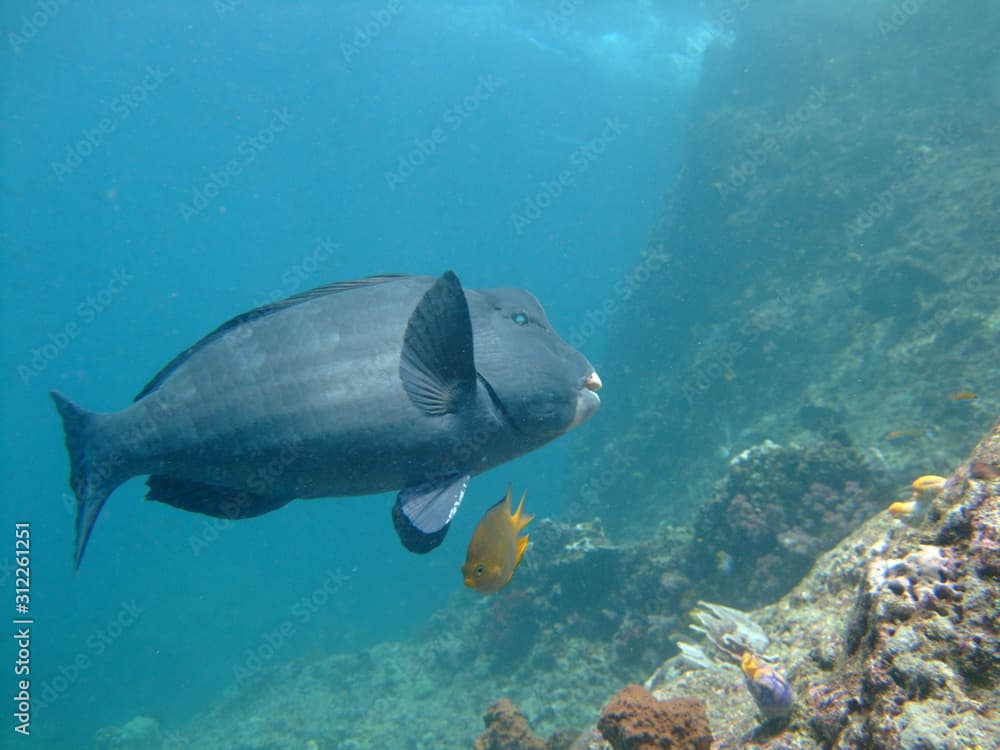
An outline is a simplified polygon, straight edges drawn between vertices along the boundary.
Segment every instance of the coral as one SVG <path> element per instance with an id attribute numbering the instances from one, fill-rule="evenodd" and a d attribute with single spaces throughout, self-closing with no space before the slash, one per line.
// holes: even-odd
<path id="1" fill-rule="evenodd" d="M 696 521 L 687 574 L 693 579 L 705 580 L 708 588 L 701 591 L 744 607 L 763 604 L 784 594 L 806 574 L 816 557 L 885 505 L 881 498 L 884 485 L 883 472 L 858 450 L 835 441 L 802 446 L 781 446 L 767 440 L 735 457 L 714 498 L 704 506 Z M 729 569 L 718 564 L 719 554 L 733 558 Z"/>
<path id="2" fill-rule="evenodd" d="M 897 261 L 883 264 L 875 264 L 862 279 L 861 288 L 861 306 L 864 311 L 876 317 L 888 317 L 892 316 L 906 318 L 918 315 L 921 309 L 919 293 L 928 293 L 940 291 L 945 286 L 941 279 L 929 270 L 909 261 Z"/>
<path id="3" fill-rule="evenodd" d="M 741 615 L 764 630 L 788 667 L 783 683 L 794 690 L 801 706 L 784 721 L 755 725 L 753 706 L 731 667 L 709 657 L 701 648 L 685 644 L 681 655 L 667 660 L 646 683 L 657 699 L 694 694 L 702 697 L 715 734 L 716 750 L 853 750 L 860 747 L 875 750 L 950 750 L 995 747 L 1000 731 L 1000 717 L 995 708 L 1000 686 L 1000 565 L 1000 482 L 982 466 L 1000 466 L 1000 421 L 947 482 L 934 482 L 940 490 L 930 503 L 925 524 L 918 529 L 901 526 L 887 514 L 878 515 L 859 527 L 818 560 L 811 572 L 783 600 Z M 734 619 L 716 605 L 711 610 L 723 622 Z M 723 645 L 727 627 L 711 626 Z M 753 676 L 770 665 L 753 662 Z"/>
<path id="4" fill-rule="evenodd" d="M 614 750 L 709 750 L 712 738 L 703 702 L 690 698 L 678 698 L 662 702 L 655 699 L 648 690 L 638 685 L 629 685 L 616 694 L 605 707 L 598 721 L 598 729 Z"/>
<path id="5" fill-rule="evenodd" d="M 709 602 L 699 601 L 698 608 L 692 611 L 691 615 L 699 624 L 691 625 L 692 629 L 703 634 L 719 651 L 737 660 L 746 652 L 764 653 L 769 645 L 769 639 L 761 627 L 746 613 L 736 609 Z"/>
<path id="6" fill-rule="evenodd" d="M 547 750 L 547 743 L 533 734 L 525 717 L 512 702 L 506 699 L 500 699 L 488 707 L 484 715 L 485 731 L 475 740 L 475 750 Z"/>
<path id="7" fill-rule="evenodd" d="M 95 738 L 95 745 L 102 750 L 158 750 L 163 742 L 163 733 L 159 723 L 155 719 L 144 716 L 137 716 L 118 728 L 100 730 Z"/>

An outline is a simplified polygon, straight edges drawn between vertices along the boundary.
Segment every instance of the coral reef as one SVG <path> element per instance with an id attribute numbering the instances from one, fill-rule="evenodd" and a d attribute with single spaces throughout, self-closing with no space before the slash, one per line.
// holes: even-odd
<path id="1" fill-rule="evenodd" d="M 966 6 L 915 3 L 898 30 L 891 18 L 899 9 L 887 2 L 853 3 L 832 14 L 829 4 L 778 0 L 765 5 L 718 6 L 735 43 L 709 48 L 684 159 L 646 253 L 671 256 L 646 285 L 632 288 L 611 323 L 602 377 L 614 386 L 622 407 L 602 414 L 577 441 L 571 469 L 581 493 L 575 508 L 580 519 L 617 507 L 605 521 L 615 539 L 648 535 L 664 517 L 684 519 L 703 504 L 729 457 L 768 438 L 785 445 L 817 438 L 853 445 L 903 477 L 954 466 L 1000 410 L 1000 370 L 993 365 L 1000 342 L 1000 253 L 996 84 L 978 84 L 1000 28 L 997 10 L 978 0 Z M 956 405 L 946 394 L 970 387 L 988 400 Z"/>
<path id="2" fill-rule="evenodd" d="M 534 735 L 526 719 L 513 703 L 506 699 L 502 699 L 490 705 L 484 715 L 485 730 L 476 740 L 474 746 L 475 750 L 547 750 L 547 743 Z"/>
<path id="3" fill-rule="evenodd" d="M 857 748 L 916 750 L 995 747 L 1000 731 L 1000 713 L 996 708 L 1000 682 L 1000 480 L 1000 420 L 967 461 L 946 482 L 921 527 L 911 528 L 883 513 L 866 523 L 821 557 L 811 572 L 782 600 L 747 615 L 770 636 L 770 648 L 788 665 L 787 680 L 801 700 L 786 723 L 758 723 L 751 698 L 739 687 L 739 673 L 729 665 L 707 658 L 691 660 L 686 653 L 671 658 L 646 682 L 657 699 L 694 695 L 702 698 L 715 735 L 715 750 L 742 748 L 785 750 L 847 750 Z M 591 739 L 581 750 L 599 750 L 603 746 Z"/>
<path id="4" fill-rule="evenodd" d="M 99 750 L 159 750 L 164 742 L 164 735 L 159 722 L 149 716 L 136 716 L 121 727 L 101 730 L 95 738 L 95 747 Z"/>
<path id="5" fill-rule="evenodd" d="M 725 479 L 698 514 L 685 570 L 689 578 L 701 582 L 703 594 L 744 607 L 758 606 L 785 594 L 808 571 L 818 554 L 828 549 L 868 517 L 885 507 L 884 497 L 892 485 L 880 464 L 856 449 L 836 442 L 781 446 L 767 440 L 732 459 Z M 720 557 L 731 562 L 726 566 L 719 566 Z"/>
<path id="6" fill-rule="evenodd" d="M 676 698 L 662 702 L 653 697 L 644 687 L 630 684 L 617 693 L 604 708 L 598 721 L 598 729 L 614 750 L 710 750 L 712 738 L 704 706 L 699 700 L 691 698 Z"/>
<path id="7" fill-rule="evenodd" d="M 221 701 L 184 730 L 142 749 L 265 748 L 272 750 L 408 747 L 421 750 L 470 747 L 478 714 L 500 694 L 512 696 L 540 734 L 592 724 L 615 687 L 634 681 L 638 666 L 621 660 L 613 642 L 632 615 L 617 617 L 602 611 L 612 606 L 643 612 L 639 598 L 660 590 L 667 575 L 670 594 L 658 593 L 654 604 L 671 612 L 672 624 L 646 639 L 667 659 L 645 684 L 660 706 L 669 699 L 694 697 L 702 701 L 714 736 L 713 749 L 823 750 L 993 747 L 989 739 L 1000 735 L 1000 716 L 995 708 L 1000 683 L 1000 421 L 992 432 L 941 486 L 919 526 L 902 523 L 883 510 L 821 556 L 806 577 L 779 601 L 748 613 L 701 601 L 694 621 L 705 637 L 704 649 L 691 646 L 676 656 L 673 642 L 685 636 L 685 613 L 697 603 L 668 573 L 681 560 L 659 557 L 654 542 L 613 549 L 592 525 L 577 527 L 548 523 L 542 536 L 549 558 L 575 572 L 588 571 L 596 577 L 595 599 L 564 606 L 556 589 L 566 580 L 539 574 L 539 588 L 514 602 L 537 600 L 535 636 L 515 661 L 490 654 L 478 643 L 493 608 L 457 606 L 438 613 L 421 643 L 384 643 L 358 654 L 299 660 L 270 670 Z M 796 698 L 787 720 L 766 722 L 745 683 L 744 671 L 719 657 L 747 644 L 777 664 Z M 593 725 L 572 746 L 573 750 L 609 750 Z M 94 745 L 101 749 L 122 747 L 119 737 L 135 734 L 130 727 L 104 731 Z M 586 559 L 589 554 L 614 565 L 608 580 Z M 545 750 L 566 750 L 570 733 L 549 738 Z M 549 604 L 543 604 L 542 584 L 554 589 Z M 708 655 L 712 638 L 723 647 Z M 568 590 L 584 597 L 578 581 Z"/>

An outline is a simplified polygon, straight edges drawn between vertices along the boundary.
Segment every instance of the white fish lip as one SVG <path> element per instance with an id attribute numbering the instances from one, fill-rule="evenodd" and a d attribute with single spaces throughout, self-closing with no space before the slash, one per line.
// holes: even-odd
<path id="1" fill-rule="evenodd" d="M 575 412 L 568 429 L 572 429 L 590 418 L 600 408 L 600 396 L 595 392 L 603 386 L 598 374 L 594 371 L 583 380 L 581 387 L 578 391 Z"/>

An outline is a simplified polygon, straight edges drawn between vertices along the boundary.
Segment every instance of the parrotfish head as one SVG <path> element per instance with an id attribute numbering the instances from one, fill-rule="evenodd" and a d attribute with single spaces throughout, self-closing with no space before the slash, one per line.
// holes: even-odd
<path id="1" fill-rule="evenodd" d="M 585 356 L 567 344 L 553 329 L 541 305 L 533 295 L 523 290 L 504 288 L 468 293 L 473 328 L 477 371 L 488 384 L 505 415 L 520 434 L 543 443 L 564 433 L 590 418 L 601 405 L 596 392 L 601 386 L 600 378 Z"/>

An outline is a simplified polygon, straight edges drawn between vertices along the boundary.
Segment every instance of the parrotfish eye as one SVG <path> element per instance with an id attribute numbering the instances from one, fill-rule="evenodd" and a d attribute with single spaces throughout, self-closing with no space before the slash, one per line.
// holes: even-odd
<path id="1" fill-rule="evenodd" d="M 511 318 L 517 325 L 521 326 L 526 325 L 529 321 L 528 316 L 522 311 L 512 313 Z"/>
<path id="2" fill-rule="evenodd" d="M 483 565 L 478 565 L 475 570 L 477 576 L 480 576 L 484 574 L 485 570 Z"/>

